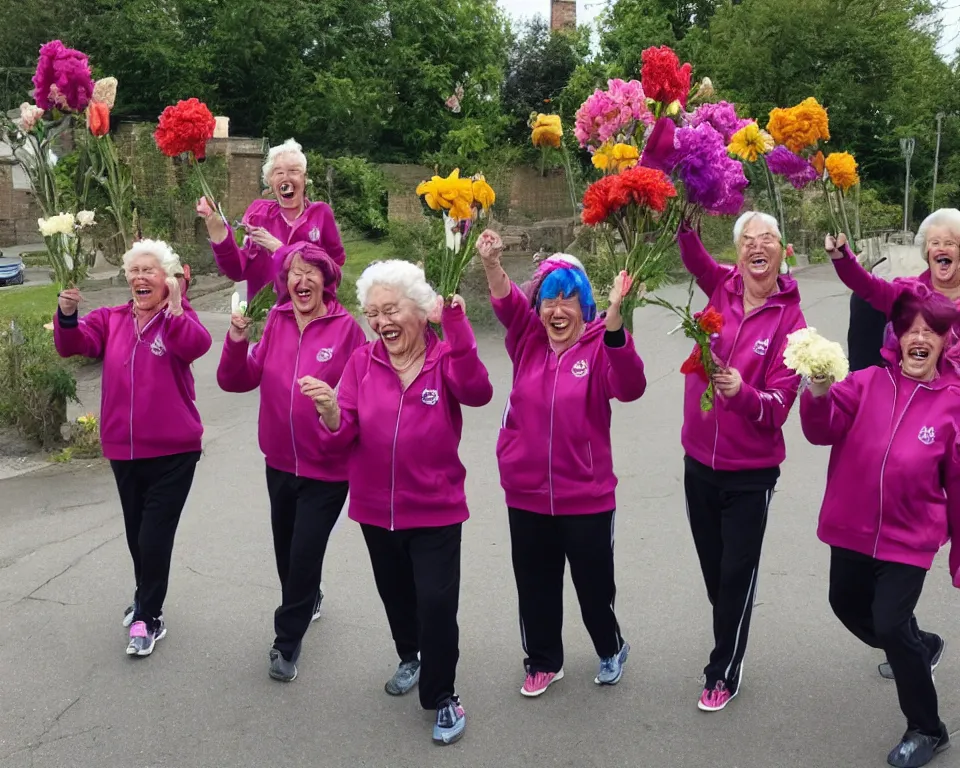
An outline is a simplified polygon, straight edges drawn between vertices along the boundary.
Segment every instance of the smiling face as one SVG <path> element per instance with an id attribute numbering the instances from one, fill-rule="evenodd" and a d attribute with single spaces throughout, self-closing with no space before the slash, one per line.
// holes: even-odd
<path id="1" fill-rule="evenodd" d="M 157 257 L 150 254 L 141 254 L 132 259 L 126 269 L 126 277 L 132 293 L 135 307 L 142 311 L 151 311 L 157 309 L 166 298 L 167 292 L 165 281 L 166 276 Z"/>
<path id="2" fill-rule="evenodd" d="M 924 319 L 922 315 L 918 313 L 912 325 L 900 338 L 900 346 L 902 357 L 902 369 L 905 375 L 921 381 L 928 381 L 934 378 L 938 361 L 944 345 L 944 338 L 931 329 Z"/>
<path id="3" fill-rule="evenodd" d="M 288 209 L 300 209 L 304 203 L 304 193 L 306 180 L 305 169 L 293 153 L 283 153 L 276 157 L 270 177 L 270 186 L 281 206 Z"/>
<path id="4" fill-rule="evenodd" d="M 926 234 L 926 257 L 931 271 L 932 281 L 935 288 L 948 287 L 954 287 L 960 284 L 960 237 L 946 226 L 931 226 Z"/>
<path id="5" fill-rule="evenodd" d="M 774 282 L 779 274 L 780 266 L 783 254 L 780 238 L 771 228 L 758 217 L 749 220 L 742 232 L 738 245 L 738 267 L 743 277 L 761 284 Z"/>
<path id="6" fill-rule="evenodd" d="M 426 314 L 410 299 L 405 296 L 395 287 L 383 285 L 374 285 L 368 292 L 366 304 L 363 309 L 371 328 L 383 341 L 389 354 L 394 357 L 402 357 L 414 351 L 421 345 L 427 321 Z"/>
<path id="7" fill-rule="evenodd" d="M 302 315 L 313 316 L 324 307 L 323 301 L 324 281 L 322 272 L 316 266 L 305 262 L 298 253 L 292 261 L 287 277 L 287 287 L 295 310 Z"/>
<path id="8" fill-rule="evenodd" d="M 566 298 L 543 299 L 540 306 L 539 315 L 548 335 L 550 342 L 556 347 L 567 347 L 573 344 L 580 335 L 584 325 L 583 313 L 578 296 Z"/>

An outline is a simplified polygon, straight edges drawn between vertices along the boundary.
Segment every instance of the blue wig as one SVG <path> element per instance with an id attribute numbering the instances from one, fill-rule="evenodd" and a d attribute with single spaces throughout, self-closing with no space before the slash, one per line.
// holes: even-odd
<path id="1" fill-rule="evenodd" d="M 554 269 L 545 276 L 538 292 L 536 307 L 539 312 L 541 303 L 545 299 L 568 298 L 577 297 L 579 301 L 585 322 L 590 322 L 596 318 L 597 310 L 590 282 L 586 274 L 581 270 L 574 267 L 564 267 Z"/>

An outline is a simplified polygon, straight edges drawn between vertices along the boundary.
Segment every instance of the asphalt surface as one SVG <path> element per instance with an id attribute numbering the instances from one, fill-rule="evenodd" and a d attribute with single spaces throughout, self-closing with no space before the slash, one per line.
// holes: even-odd
<path id="1" fill-rule="evenodd" d="M 738 768 L 880 766 L 904 729 L 893 683 L 878 678 L 879 653 L 861 645 L 832 616 L 827 601 L 828 550 L 814 535 L 828 452 L 804 442 L 795 410 L 787 426 L 788 456 L 771 510 L 742 692 L 723 713 L 703 714 L 695 707 L 711 635 L 710 614 L 684 512 L 680 443 L 682 380 L 677 368 L 690 349 L 665 311 L 647 308 L 637 314 L 637 345 L 647 364 L 649 387 L 642 401 L 614 408 L 614 451 L 620 480 L 616 538 L 618 587 L 617 613 L 632 650 L 622 682 L 615 689 L 594 686 L 597 663 L 568 581 L 566 593 L 566 677 L 537 700 L 519 696 L 523 673 L 507 522 L 494 453 L 500 414 L 509 389 L 510 367 L 498 337 L 482 337 L 480 349 L 496 387 L 494 403 L 466 413 L 461 454 L 468 469 L 467 490 L 472 516 L 464 531 L 459 687 L 469 718 L 463 741 L 444 749 L 430 743 L 432 714 L 419 710 L 415 694 L 394 700 L 381 689 L 397 662 L 359 529 L 345 517 L 331 539 L 325 570 L 325 614 L 306 636 L 297 682 L 276 684 L 266 674 L 278 588 L 273 562 L 263 463 L 256 441 L 257 395 L 222 394 L 213 378 L 227 316 L 202 315 L 218 343 L 195 367 L 199 406 L 206 424 L 205 453 L 180 527 L 165 613 L 170 631 L 150 659 L 126 658 L 122 611 L 129 601 L 133 577 L 112 476 L 105 465 L 72 465 L 0 482 L 0 768 L 175 766 L 181 768 L 220 766 L 497 766 L 657 766 Z M 922 625 L 945 635 L 948 650 L 937 674 L 942 716 L 954 732 L 960 725 L 960 614 L 942 554 L 930 574 L 918 614 Z M 827 266 L 810 268 L 799 276 L 807 320 L 827 336 L 844 340 L 849 296 Z M 960 766 L 960 748 L 938 756 L 934 766 Z M 682 288 L 667 293 L 680 301 Z"/>

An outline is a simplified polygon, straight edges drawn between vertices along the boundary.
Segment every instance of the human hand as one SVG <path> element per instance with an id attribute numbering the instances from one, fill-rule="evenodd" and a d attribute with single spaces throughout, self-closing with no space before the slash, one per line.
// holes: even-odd
<path id="1" fill-rule="evenodd" d="M 714 373 L 712 377 L 715 391 L 722 396 L 729 399 L 735 397 L 741 389 L 742 385 L 742 377 L 737 369 L 725 367 L 720 367 Z"/>
<path id="2" fill-rule="evenodd" d="M 58 294 L 58 306 L 63 315 L 68 316 L 72 316 L 77 313 L 79 304 L 82 300 L 82 296 L 77 288 L 68 288 Z"/>
<path id="3" fill-rule="evenodd" d="M 229 331 L 229 337 L 232 341 L 237 342 L 249 339 L 249 330 L 253 319 L 238 313 L 231 315 L 231 323 Z"/>
<path id="4" fill-rule="evenodd" d="M 476 245 L 478 254 L 484 267 L 489 268 L 499 266 L 503 250 L 503 243 L 499 234 L 492 230 L 487 229 L 479 237 Z"/>
<path id="5" fill-rule="evenodd" d="M 830 258 L 836 260 L 844 257 L 840 249 L 847 244 L 847 239 L 845 234 L 841 232 L 836 238 L 831 234 L 827 234 L 825 238 L 825 249 Z"/>
<path id="6" fill-rule="evenodd" d="M 167 304 L 167 308 L 170 314 L 177 316 L 181 315 L 183 311 L 182 302 L 182 295 L 180 281 L 176 278 L 172 277 L 168 277 L 165 282 L 168 291 Z"/>
<path id="7" fill-rule="evenodd" d="M 268 232 L 265 228 L 259 227 L 249 227 L 248 232 L 251 241 L 264 248 L 271 253 L 279 249 L 283 244 L 280 240 Z"/>

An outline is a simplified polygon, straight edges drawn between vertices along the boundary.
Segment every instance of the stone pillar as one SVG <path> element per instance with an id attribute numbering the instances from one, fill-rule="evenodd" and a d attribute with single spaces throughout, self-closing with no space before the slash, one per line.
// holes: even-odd
<path id="1" fill-rule="evenodd" d="M 551 31 L 571 30 L 576 28 L 577 18 L 577 9 L 576 0 L 551 0 Z"/>

